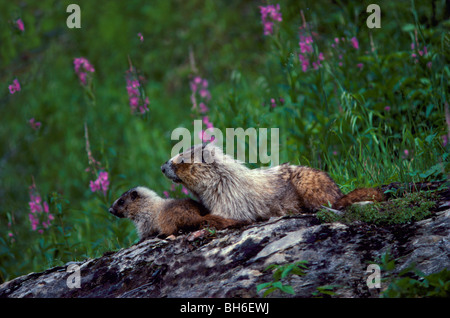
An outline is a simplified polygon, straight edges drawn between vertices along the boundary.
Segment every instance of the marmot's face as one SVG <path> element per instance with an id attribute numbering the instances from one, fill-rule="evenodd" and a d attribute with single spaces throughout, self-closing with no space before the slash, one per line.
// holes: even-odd
<path id="1" fill-rule="evenodd" d="M 139 186 L 129 190 L 121 195 L 111 206 L 109 210 L 110 213 L 120 218 L 128 218 L 132 220 L 136 220 L 141 212 L 152 212 L 154 208 L 154 204 L 160 200 L 162 200 L 155 192 L 145 187 Z"/>
<path id="2" fill-rule="evenodd" d="M 129 218 L 131 213 L 134 213 L 136 204 L 139 196 L 138 191 L 134 188 L 122 194 L 119 199 L 116 200 L 111 206 L 109 210 L 110 213 L 120 218 Z"/>
<path id="3" fill-rule="evenodd" d="M 203 181 L 208 178 L 208 171 L 213 163 L 214 147 L 207 147 L 206 143 L 201 145 L 196 145 L 184 152 L 175 156 L 162 165 L 161 169 L 167 178 L 177 183 L 182 183 L 190 189 L 195 191 L 197 187 L 202 185 Z"/>

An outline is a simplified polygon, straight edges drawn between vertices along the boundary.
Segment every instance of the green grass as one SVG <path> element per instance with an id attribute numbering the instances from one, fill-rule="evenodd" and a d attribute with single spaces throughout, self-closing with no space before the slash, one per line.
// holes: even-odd
<path id="1" fill-rule="evenodd" d="M 420 192 L 407 193 L 404 197 L 381 202 L 374 202 L 373 204 L 361 205 L 356 204 L 348 207 L 343 215 L 338 215 L 326 209 L 322 209 L 317 213 L 317 217 L 324 222 L 341 222 L 346 224 L 350 224 L 356 221 L 361 221 L 366 223 L 383 225 L 394 224 L 402 224 L 421 220 L 431 215 L 431 209 L 435 207 L 438 196 L 434 191 L 424 191 Z"/>
<path id="2" fill-rule="evenodd" d="M 168 159 L 175 142 L 169 138 L 175 127 L 193 128 L 192 121 L 205 115 L 218 129 L 259 127 L 280 129 L 280 161 L 313 166 L 328 171 L 345 192 L 361 186 L 375 186 L 392 182 L 414 182 L 446 179 L 449 171 L 449 147 L 444 138 L 449 134 L 444 112 L 449 90 L 449 21 L 444 21 L 445 1 L 437 1 L 435 17 L 429 1 L 381 1 L 382 28 L 369 30 L 366 26 L 366 6 L 371 2 L 279 1 L 283 20 L 275 25 L 273 35 L 264 36 L 259 7 L 267 2 L 219 1 L 163 1 L 141 2 L 106 1 L 100 4 L 89 1 L 80 2 L 82 29 L 68 29 L 66 8 L 71 1 L 41 1 L 1 2 L 0 7 L 0 115 L 2 119 L 0 152 L 0 282 L 33 271 L 38 271 L 70 261 L 99 256 L 106 251 L 129 246 L 138 238 L 129 220 L 117 220 L 106 211 L 109 206 L 122 192 L 136 185 L 148 186 L 160 194 L 170 190 L 171 184 L 160 172 L 160 165 Z M 32 230 L 29 218 L 29 188 L 34 181 L 41 198 L 47 202 L 55 219 L 42 234 Z M 150 98 L 149 112 L 143 116 L 130 111 L 125 76 L 130 62 L 141 73 L 141 92 Z M 89 165 L 84 134 L 85 123 L 88 128 L 92 155 L 108 173 L 110 183 L 106 194 L 91 191 L 88 183 L 96 179 L 86 169 Z M 299 58 L 299 27 L 303 25 L 301 9 L 308 23 L 302 34 L 313 36 L 311 62 L 323 54 L 322 66 L 316 70 L 311 67 L 304 73 Z M 207 79 L 211 96 L 206 115 L 192 110 L 190 82 L 195 75 Z M 93 66 L 92 85 L 87 89 L 80 84 L 72 66 L 75 57 L 86 57 Z M 17 77 L 22 90 L 10 95 L 8 87 Z M 21 18 L 26 28 L 22 34 L 14 25 L 14 20 Z M 36 131 L 27 123 L 32 117 L 42 124 Z M 345 39 L 337 49 L 332 47 L 335 38 Z M 357 50 L 350 44 L 353 36 L 360 42 Z M 142 43 L 137 35 L 140 31 L 145 38 Z M 418 41 L 413 52 L 410 46 Z"/>

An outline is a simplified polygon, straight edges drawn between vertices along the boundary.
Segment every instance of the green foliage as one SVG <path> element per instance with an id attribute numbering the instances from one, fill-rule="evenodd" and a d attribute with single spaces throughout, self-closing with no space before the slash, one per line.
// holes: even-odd
<path id="1" fill-rule="evenodd" d="M 426 275 L 416 268 L 415 263 L 409 266 L 397 274 L 392 273 L 395 269 L 395 259 L 393 259 L 389 252 L 382 254 L 380 259 L 381 269 L 385 280 L 389 281 L 389 286 L 381 293 L 380 297 L 385 298 L 410 298 L 433 297 L 443 297 L 448 298 L 450 295 L 450 270 L 444 268 L 444 269 L 438 272 Z"/>
<path id="2" fill-rule="evenodd" d="M 323 285 L 325 286 L 320 286 L 315 289 L 317 290 L 312 293 L 313 298 L 314 297 L 319 298 L 324 297 L 328 297 L 336 295 L 336 294 L 334 291 L 334 289 L 341 287 L 340 285 Z"/>
<path id="3" fill-rule="evenodd" d="M 348 207 L 343 215 L 339 215 L 326 209 L 322 209 L 317 213 L 317 217 L 324 222 L 340 222 L 348 224 L 357 221 L 361 221 L 374 224 L 402 224 L 414 221 L 419 221 L 431 215 L 431 210 L 436 204 L 438 197 L 435 191 L 424 191 L 418 192 L 406 193 L 404 197 L 394 199 L 384 202 L 376 202 L 371 204 L 361 205 L 355 204 Z"/>
<path id="4" fill-rule="evenodd" d="M 257 287 L 257 293 L 265 289 L 263 296 L 264 297 L 268 296 L 271 293 L 278 290 L 284 293 L 295 295 L 295 293 L 292 286 L 281 282 L 287 280 L 289 276 L 294 275 L 301 276 L 305 275 L 304 270 L 308 268 L 306 264 L 309 263 L 306 261 L 301 261 L 290 264 L 281 265 L 273 264 L 269 265 L 264 271 L 273 270 L 273 281 L 265 283 L 259 284 Z"/>
<path id="5" fill-rule="evenodd" d="M 412 272 L 403 272 L 399 277 L 392 281 L 387 289 L 382 293 L 382 297 L 387 298 L 402 298 L 409 297 L 407 298 L 428 297 L 443 297 L 447 298 L 450 297 L 450 270 L 444 268 L 442 271 L 428 275 L 426 275 L 416 270 L 414 272 L 418 277 L 417 279 L 406 276 Z"/>
<path id="6" fill-rule="evenodd" d="M 104 2 L 86 1 L 80 3 L 82 29 L 66 28 L 67 8 L 71 1 L 4 1 L 0 3 L 0 115 L 2 119 L 0 155 L 0 281 L 69 261 L 99 256 L 106 251 L 127 247 L 138 239 L 130 220 L 118 220 L 107 212 L 108 207 L 123 192 L 136 185 L 146 185 L 161 195 L 186 196 L 180 189 L 171 190 L 171 182 L 161 174 L 160 167 L 171 155 L 171 148 L 178 140 L 171 140 L 171 132 L 178 127 L 192 128 L 192 121 L 207 116 L 215 128 L 280 128 L 280 162 L 309 165 L 327 171 L 346 192 L 358 187 L 385 184 L 395 181 L 412 182 L 445 179 L 450 171 L 448 133 L 445 112 L 449 89 L 448 21 L 444 21 L 444 1 L 437 2 L 434 11 L 429 1 L 398 2 L 388 1 L 382 4 L 382 29 L 371 30 L 366 27 L 366 5 L 361 2 L 298 1 L 284 0 L 279 2 L 283 19 L 275 26 L 273 35 L 264 36 L 259 7 L 267 3 L 239 1 L 108 1 Z M 29 187 L 34 180 L 56 220 L 42 234 L 30 229 Z M 139 92 L 150 99 L 149 113 L 132 114 L 126 87 L 126 72 L 132 63 L 140 83 Z M 207 79 L 211 96 L 206 115 L 192 109 L 190 82 L 196 75 Z M 299 57 L 299 27 L 313 38 L 309 69 L 304 72 Z M 95 69 L 84 87 L 74 71 L 74 58 L 86 57 Z M 105 193 L 91 191 L 89 185 L 99 171 L 108 171 L 109 188 Z M 85 123 L 88 128 L 91 154 L 100 165 L 93 164 L 86 152 Z M 8 88 L 15 78 L 19 80 L 22 89 L 11 95 Z M 25 32 L 19 31 L 14 21 L 20 18 L 24 22 Z M 319 57 L 322 52 L 324 59 L 316 70 L 311 63 Z M 42 125 L 36 129 L 28 122 L 33 118 Z M 350 42 L 354 36 L 360 42 L 357 50 Z"/>

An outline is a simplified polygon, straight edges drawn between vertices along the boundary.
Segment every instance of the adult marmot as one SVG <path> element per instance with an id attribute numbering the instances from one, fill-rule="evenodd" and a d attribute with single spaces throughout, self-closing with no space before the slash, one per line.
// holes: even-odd
<path id="1" fill-rule="evenodd" d="M 272 216 L 279 216 L 291 212 L 295 213 L 309 211 L 314 212 L 323 205 L 332 205 L 334 209 L 342 208 L 358 201 L 380 201 L 384 199 L 382 193 L 375 189 L 358 189 L 344 196 L 337 185 L 327 173 L 310 167 L 285 164 L 267 169 L 250 169 L 227 155 L 219 148 L 211 144 L 203 144 L 192 147 L 188 150 L 171 158 L 161 167 L 162 171 L 168 178 L 177 183 L 181 183 L 197 196 L 202 203 L 215 215 L 230 219 L 252 221 L 266 219 Z"/>
<path id="2" fill-rule="evenodd" d="M 229 220 L 219 216 L 208 214 L 209 212 L 203 205 L 196 201 L 191 199 L 164 199 L 148 188 L 139 186 L 131 189 L 120 196 L 112 205 L 109 210 L 110 213 L 120 218 L 129 218 L 134 222 L 141 241 L 153 236 L 158 235 L 168 236 L 173 234 L 176 235 L 181 231 L 190 231 L 197 230 L 206 225 L 220 229 L 243 225 L 245 223 L 234 220 Z"/>

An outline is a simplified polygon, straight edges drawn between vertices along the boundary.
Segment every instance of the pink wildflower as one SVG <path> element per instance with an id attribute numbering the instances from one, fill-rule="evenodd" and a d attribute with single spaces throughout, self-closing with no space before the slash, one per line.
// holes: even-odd
<path id="1" fill-rule="evenodd" d="M 16 92 L 21 90 L 21 87 L 19 82 L 18 79 L 14 79 L 12 84 L 8 86 L 10 93 L 10 94 L 14 94 Z"/>
<path id="2" fill-rule="evenodd" d="M 205 124 L 207 128 L 206 129 L 199 132 L 199 137 L 202 141 L 203 142 L 207 142 L 215 140 L 215 137 L 210 135 L 210 131 L 211 133 L 214 127 L 213 124 L 209 121 L 209 117 L 208 116 L 204 116 L 202 119 L 203 124 Z"/>
<path id="3" fill-rule="evenodd" d="M 98 176 L 98 178 L 94 181 L 90 181 L 90 187 L 92 192 L 94 192 L 102 190 L 105 196 L 109 186 L 108 172 L 104 171 L 101 171 Z"/>
<path id="4" fill-rule="evenodd" d="M 419 58 L 422 57 L 427 58 L 428 56 L 428 50 L 426 46 L 422 46 L 424 47 L 422 49 L 418 39 L 417 29 L 416 31 L 415 29 L 415 39 L 413 43 L 411 43 L 411 56 L 414 60 L 415 64 L 419 63 Z M 427 67 L 431 69 L 432 63 L 431 61 L 430 61 L 426 63 Z"/>
<path id="5" fill-rule="evenodd" d="M 447 135 L 442 135 L 442 143 L 443 147 L 447 147 L 446 146 L 448 143 L 448 139 Z"/>
<path id="6" fill-rule="evenodd" d="M 209 121 L 209 117 L 208 116 L 204 116 L 202 120 L 202 121 L 206 126 L 208 128 L 213 128 L 213 124 Z"/>
<path id="7" fill-rule="evenodd" d="M 274 108 L 277 106 L 276 103 L 275 99 L 273 98 L 272 97 L 270 101 L 271 103 L 271 107 Z"/>
<path id="8" fill-rule="evenodd" d="M 391 109 L 391 107 L 389 106 L 385 106 L 384 109 L 386 111 L 390 111 Z"/>
<path id="9" fill-rule="evenodd" d="M 148 104 L 149 106 L 149 98 L 147 97 L 144 98 L 141 94 L 141 92 L 139 89 L 141 86 L 139 79 L 135 76 L 136 71 L 135 71 L 134 67 L 130 67 L 130 68 L 126 73 L 126 81 L 127 85 L 126 87 L 129 98 L 129 104 L 131 108 L 132 113 L 138 111 L 143 114 L 149 111 Z"/>
<path id="10" fill-rule="evenodd" d="M 201 113 L 205 113 L 209 111 L 208 107 L 202 102 L 199 104 L 199 108 Z"/>
<path id="11" fill-rule="evenodd" d="M 273 30 L 274 22 L 281 22 L 282 20 L 282 16 L 280 10 L 280 5 L 278 4 L 277 3 L 276 7 L 273 5 L 264 6 L 260 6 L 261 18 L 264 30 L 264 35 L 269 35 L 273 34 Z"/>
<path id="12" fill-rule="evenodd" d="M 108 189 L 110 183 L 109 178 L 108 172 L 105 171 L 100 162 L 95 159 L 92 154 L 90 147 L 87 124 L 85 122 L 85 132 L 86 150 L 88 157 L 90 167 L 85 170 L 90 171 L 95 175 L 96 179 L 95 181 L 90 180 L 89 186 L 92 192 L 102 191 L 105 196 Z M 101 170 L 100 171 L 97 177 L 96 173 L 97 169 Z"/>
<path id="13" fill-rule="evenodd" d="M 29 123 L 32 129 L 36 130 L 40 128 L 41 124 L 41 122 L 35 122 L 35 118 L 31 118 L 29 121 Z"/>
<path id="14" fill-rule="evenodd" d="M 363 68 L 364 64 L 363 63 L 359 63 L 356 65 L 361 71 Z"/>
<path id="15" fill-rule="evenodd" d="M 200 132 L 199 133 L 199 138 L 200 138 L 202 142 L 209 142 L 215 140 L 215 137 L 210 135 L 208 131 L 208 128 L 207 130 L 203 130 Z"/>
<path id="16" fill-rule="evenodd" d="M 171 193 L 169 193 L 169 191 L 163 191 L 163 195 L 167 198 L 171 197 L 171 195 L 172 193 L 172 197 L 176 198 L 178 197 L 182 197 L 184 196 L 180 194 L 189 195 L 189 190 L 183 186 L 179 184 L 175 185 L 176 184 L 172 184 L 170 190 Z M 181 191 L 179 191 L 179 190 L 181 186 Z"/>
<path id="17" fill-rule="evenodd" d="M 351 40 L 352 46 L 356 49 L 358 50 L 359 48 L 359 43 L 356 37 L 353 37 Z"/>
<path id="18" fill-rule="evenodd" d="M 25 30 L 23 21 L 20 18 L 15 21 L 16 26 L 19 31 L 24 32 L 24 30 Z"/>
<path id="19" fill-rule="evenodd" d="M 41 196 L 39 194 L 36 189 L 36 187 L 33 180 L 33 184 L 29 188 L 29 192 L 30 200 L 29 205 L 30 209 L 29 218 L 31 225 L 32 230 L 34 231 L 38 230 L 39 233 L 43 234 L 43 228 L 38 229 L 41 224 L 45 230 L 51 225 L 51 221 L 54 219 L 53 215 L 49 213 L 49 206 L 47 202 L 42 202 Z"/>
<path id="20" fill-rule="evenodd" d="M 81 58 L 74 58 L 74 69 L 76 74 L 77 74 L 82 85 L 86 87 L 87 83 L 88 74 L 91 73 L 95 72 L 95 70 L 88 60 L 83 57 L 79 57 Z"/>
<path id="21" fill-rule="evenodd" d="M 211 94 L 209 90 L 208 89 L 208 85 L 209 85 L 207 80 L 200 77 L 201 76 L 197 76 L 190 82 L 191 94 L 192 109 L 196 109 L 198 105 L 199 109 L 200 113 L 205 113 L 209 111 L 209 109 L 206 104 L 211 98 Z M 197 104 L 197 96 L 199 96 L 201 101 Z"/>
<path id="22" fill-rule="evenodd" d="M 321 66 L 321 61 L 325 60 L 323 52 L 319 52 L 316 61 L 312 60 L 314 51 L 312 44 L 314 41 L 311 35 L 306 33 L 307 23 L 303 14 L 303 11 L 301 11 L 303 21 L 303 25 L 300 27 L 299 42 L 300 52 L 298 56 L 301 64 L 302 72 L 306 72 L 312 63 L 312 67 L 316 70 Z M 314 32 L 312 32 L 313 35 L 318 35 Z"/>
<path id="23" fill-rule="evenodd" d="M 144 40 L 144 38 L 142 34 L 143 33 L 138 33 L 137 35 L 141 42 L 145 41 Z"/>

